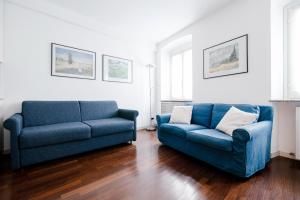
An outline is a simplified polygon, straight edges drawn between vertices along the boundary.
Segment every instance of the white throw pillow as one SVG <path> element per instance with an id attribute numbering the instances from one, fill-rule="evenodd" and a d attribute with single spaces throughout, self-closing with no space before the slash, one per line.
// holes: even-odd
<path id="1" fill-rule="evenodd" d="M 216 128 L 217 129 L 232 136 L 232 134 L 234 130 L 243 126 L 249 124 L 256 122 L 257 122 L 258 116 L 258 114 L 254 113 L 245 112 L 240 110 L 235 107 L 232 106 L 224 116 L 218 124 Z"/>
<path id="2" fill-rule="evenodd" d="M 193 106 L 174 106 L 171 116 L 170 121 L 170 123 L 190 124 L 192 116 L 192 114 Z"/>

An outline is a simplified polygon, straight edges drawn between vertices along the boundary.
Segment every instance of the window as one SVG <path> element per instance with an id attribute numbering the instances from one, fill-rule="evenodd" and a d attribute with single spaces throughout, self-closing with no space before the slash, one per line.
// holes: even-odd
<path id="1" fill-rule="evenodd" d="M 177 49 L 170 51 L 164 55 L 161 64 L 161 85 L 162 83 L 161 92 L 161 99 L 171 101 L 173 100 L 188 101 L 192 100 L 192 50 L 190 46 L 189 48 L 181 48 Z"/>
<path id="2" fill-rule="evenodd" d="M 299 57 L 300 51 L 300 4 L 289 5 L 291 6 L 286 7 L 285 12 L 285 69 L 285 99 L 300 99 L 300 55 Z"/>
<path id="3" fill-rule="evenodd" d="M 165 45 L 159 48 L 159 60 L 160 64 L 161 90 L 161 101 L 191 101 L 192 99 L 192 63 L 192 35 L 187 35 L 172 41 Z"/>
<path id="4" fill-rule="evenodd" d="M 193 50 L 189 49 L 184 51 L 170 56 L 171 61 L 170 62 L 170 67 L 171 77 L 170 75 L 171 82 L 170 87 L 171 85 L 170 99 L 175 100 L 191 100 L 192 98 L 192 51 Z"/>

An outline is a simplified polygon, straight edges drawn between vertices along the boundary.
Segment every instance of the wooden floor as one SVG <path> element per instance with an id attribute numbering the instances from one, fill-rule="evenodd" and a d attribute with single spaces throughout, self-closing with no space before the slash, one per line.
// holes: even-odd
<path id="1" fill-rule="evenodd" d="M 169 200 L 218 199 L 300 199 L 300 164 L 295 161 L 280 157 L 274 158 L 266 169 L 249 179 L 241 179 L 212 167 L 202 162 L 182 154 L 159 143 L 154 132 L 140 131 L 136 142 L 132 145 L 126 144 L 45 163 L 37 165 L 15 172 L 9 170 L 7 159 L 1 159 L 0 164 L 0 199 L 97 199 L 151 200 L 171 199 Z"/>

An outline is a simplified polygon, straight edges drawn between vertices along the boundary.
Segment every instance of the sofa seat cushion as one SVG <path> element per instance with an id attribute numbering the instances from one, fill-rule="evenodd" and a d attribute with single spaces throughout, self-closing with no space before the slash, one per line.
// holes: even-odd
<path id="1" fill-rule="evenodd" d="M 232 151 L 232 145 L 233 141 L 232 137 L 221 132 L 217 130 L 213 129 L 203 129 L 201 130 L 197 130 L 191 131 L 187 133 L 187 140 L 192 142 L 197 143 L 211 147 L 217 149 L 225 151 Z"/>
<path id="2" fill-rule="evenodd" d="M 50 145 L 62 143 L 74 141 L 87 139 L 91 138 L 91 132 L 90 127 L 83 123 L 79 122 L 71 122 L 69 123 L 64 123 L 48 125 L 32 127 L 28 127 L 24 128 L 21 132 L 20 139 L 20 144 L 21 148 L 32 148 L 34 147 Z"/>
<path id="3" fill-rule="evenodd" d="M 206 127 L 200 125 L 194 124 L 179 124 L 165 123 L 160 126 L 160 131 L 163 132 L 174 135 L 185 138 L 188 131 L 198 130 L 202 129 L 206 129 Z"/>
<path id="4" fill-rule="evenodd" d="M 128 120 L 123 118 L 115 117 L 116 118 L 111 118 L 95 120 L 84 121 L 84 123 L 85 123 L 91 127 L 91 131 L 92 137 L 97 137 L 107 135 L 109 135 L 122 132 L 133 131 L 134 129 L 134 121 Z"/>

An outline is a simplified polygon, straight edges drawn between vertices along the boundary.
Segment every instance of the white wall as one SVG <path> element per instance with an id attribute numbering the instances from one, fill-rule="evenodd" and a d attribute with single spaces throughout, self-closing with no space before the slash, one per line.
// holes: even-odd
<path id="1" fill-rule="evenodd" d="M 4 96 L 4 101 L 0 101 L 0 119 L 6 118 L 15 112 L 20 111 L 20 101 L 30 99 L 64 100 L 81 99 L 95 100 L 104 99 L 116 99 L 121 107 L 125 107 L 138 109 L 140 113 L 138 124 L 142 127 L 147 125 L 149 112 L 148 81 L 148 72 L 144 65 L 154 62 L 152 47 L 139 41 L 125 41 L 117 31 L 101 26 L 96 26 L 93 20 L 59 9 L 47 6 L 33 5 L 28 3 L 22 5 L 14 2 L 23 2 L 16 0 L 5 0 L 5 12 L 0 12 L 0 61 L 1 57 L 1 47 L 4 46 L 4 63 L 0 65 L 0 98 Z M 268 99 L 281 99 L 283 92 L 281 86 L 282 81 L 283 49 L 282 36 L 283 32 L 282 7 L 290 0 L 265 0 L 244 0 L 235 2 L 175 34 L 157 45 L 158 51 L 173 40 L 189 34 L 193 34 L 193 88 L 194 102 L 214 102 L 237 103 L 270 104 Z M 205 80 L 202 77 L 202 50 L 210 46 L 244 34 L 249 34 L 249 73 Z M 50 76 L 50 42 L 55 42 L 98 52 L 97 53 L 97 80 L 94 81 L 54 77 Z M 286 102 L 284 103 L 274 103 L 275 114 L 272 147 L 272 152 L 280 151 L 288 153 L 295 152 L 295 107 L 300 105 L 300 103 Z M 128 58 L 134 60 L 134 84 L 111 83 L 101 81 L 101 57 L 102 53 Z M 156 107 L 159 108 L 160 84 L 160 68 L 156 68 L 157 74 L 156 97 Z M 5 131 L 5 150 L 9 149 L 9 134 Z M 1 34 L 4 30 L 5 45 L 1 43 Z M 1 28 L 1 18 L 4 13 L 4 28 Z M 64 19 L 55 14 L 68 17 L 68 20 Z M 271 69 L 272 65 L 272 89 L 271 86 Z M 4 0 L 0 0 L 0 10 L 2 5 Z M 50 11 L 58 11 L 52 15 Z M 47 8 L 49 12 L 42 12 Z M 159 55 L 156 60 L 159 64 Z"/>
<path id="2" fill-rule="evenodd" d="M 2 113 L 1 107 L 3 94 L 3 75 L 2 71 L 3 67 L 3 63 L 2 65 L 3 59 L 3 34 L 4 16 L 4 0 L 0 0 L 0 113 Z M 2 134 L 3 136 L 3 131 L 0 127 L 0 147 L 2 150 L 3 143 L 3 139 Z M 0 121 L 1 123 L 1 119 L 0 117 Z"/>
<path id="3" fill-rule="evenodd" d="M 213 102 L 234 103 L 269 104 L 270 94 L 270 84 L 271 80 L 270 71 L 270 0 L 245 0 L 241 1 L 236 1 L 226 7 L 188 27 L 177 33 L 166 40 L 161 42 L 158 46 L 158 51 L 173 40 L 188 34 L 192 34 L 193 38 L 193 99 L 196 102 Z M 204 80 L 202 72 L 203 66 L 203 49 L 207 48 L 214 45 L 245 34 L 248 34 L 249 39 L 248 48 L 249 53 L 248 57 L 249 61 L 248 66 L 249 72 L 246 74 L 235 75 Z M 272 142 L 272 152 L 277 152 L 277 132 L 274 130 Z M 160 90 L 158 85 L 158 91 Z"/>
<path id="4" fill-rule="evenodd" d="M 0 64 L 3 60 L 3 26 L 4 22 L 3 24 L 4 20 L 4 0 L 0 0 Z"/>
<path id="5" fill-rule="evenodd" d="M 67 12 L 57 12 L 61 16 L 55 16 L 53 13 L 44 12 L 42 7 L 28 4 L 24 5 L 19 4 L 14 1 L 7 0 L 5 3 L 4 38 L 5 36 L 4 49 L 4 67 L 3 71 L 4 75 L 4 100 L 2 106 L 1 118 L 6 118 L 16 112 L 20 112 L 21 106 L 21 101 L 28 100 L 116 100 L 121 108 L 126 108 L 137 109 L 140 113 L 138 120 L 138 127 L 144 127 L 148 125 L 149 107 L 148 72 L 145 65 L 154 62 L 153 50 L 150 46 L 144 45 L 138 41 L 126 41 L 117 37 L 118 34 L 108 34 L 95 27 L 89 27 L 89 24 L 94 24 L 88 18 Z M 50 45 L 51 41 L 57 43 L 97 52 L 97 80 L 88 80 L 58 77 L 50 76 L 50 67 L 51 56 Z M 134 64 L 133 73 L 133 84 L 106 82 L 102 82 L 102 54 L 106 54 L 125 58 L 132 59 Z M 6 130 L 4 140 L 4 150 L 9 150 L 9 134 Z M 70 19 L 76 19 L 77 21 L 64 20 L 60 17 L 64 15 Z"/>
<path id="6" fill-rule="evenodd" d="M 271 100 L 281 100 L 273 104 L 278 112 L 277 111 L 278 120 L 277 118 L 278 140 L 278 151 L 288 154 L 289 153 L 295 153 L 296 147 L 296 135 L 295 137 L 296 129 L 296 122 L 295 118 L 296 114 L 296 107 L 300 106 L 300 102 L 292 102 L 284 101 L 284 17 L 284 7 L 289 4 L 298 1 L 296 0 L 272 0 L 271 3 L 271 64 L 272 68 L 271 75 L 272 79 L 271 90 Z"/>
<path id="7" fill-rule="evenodd" d="M 295 136 L 296 130 L 296 122 L 295 118 L 296 114 L 296 106 L 300 106 L 300 102 L 278 102 L 275 104 L 278 111 L 278 134 L 279 132 L 278 139 L 278 147 L 279 151 L 287 154 L 296 152 L 296 134 Z"/>

